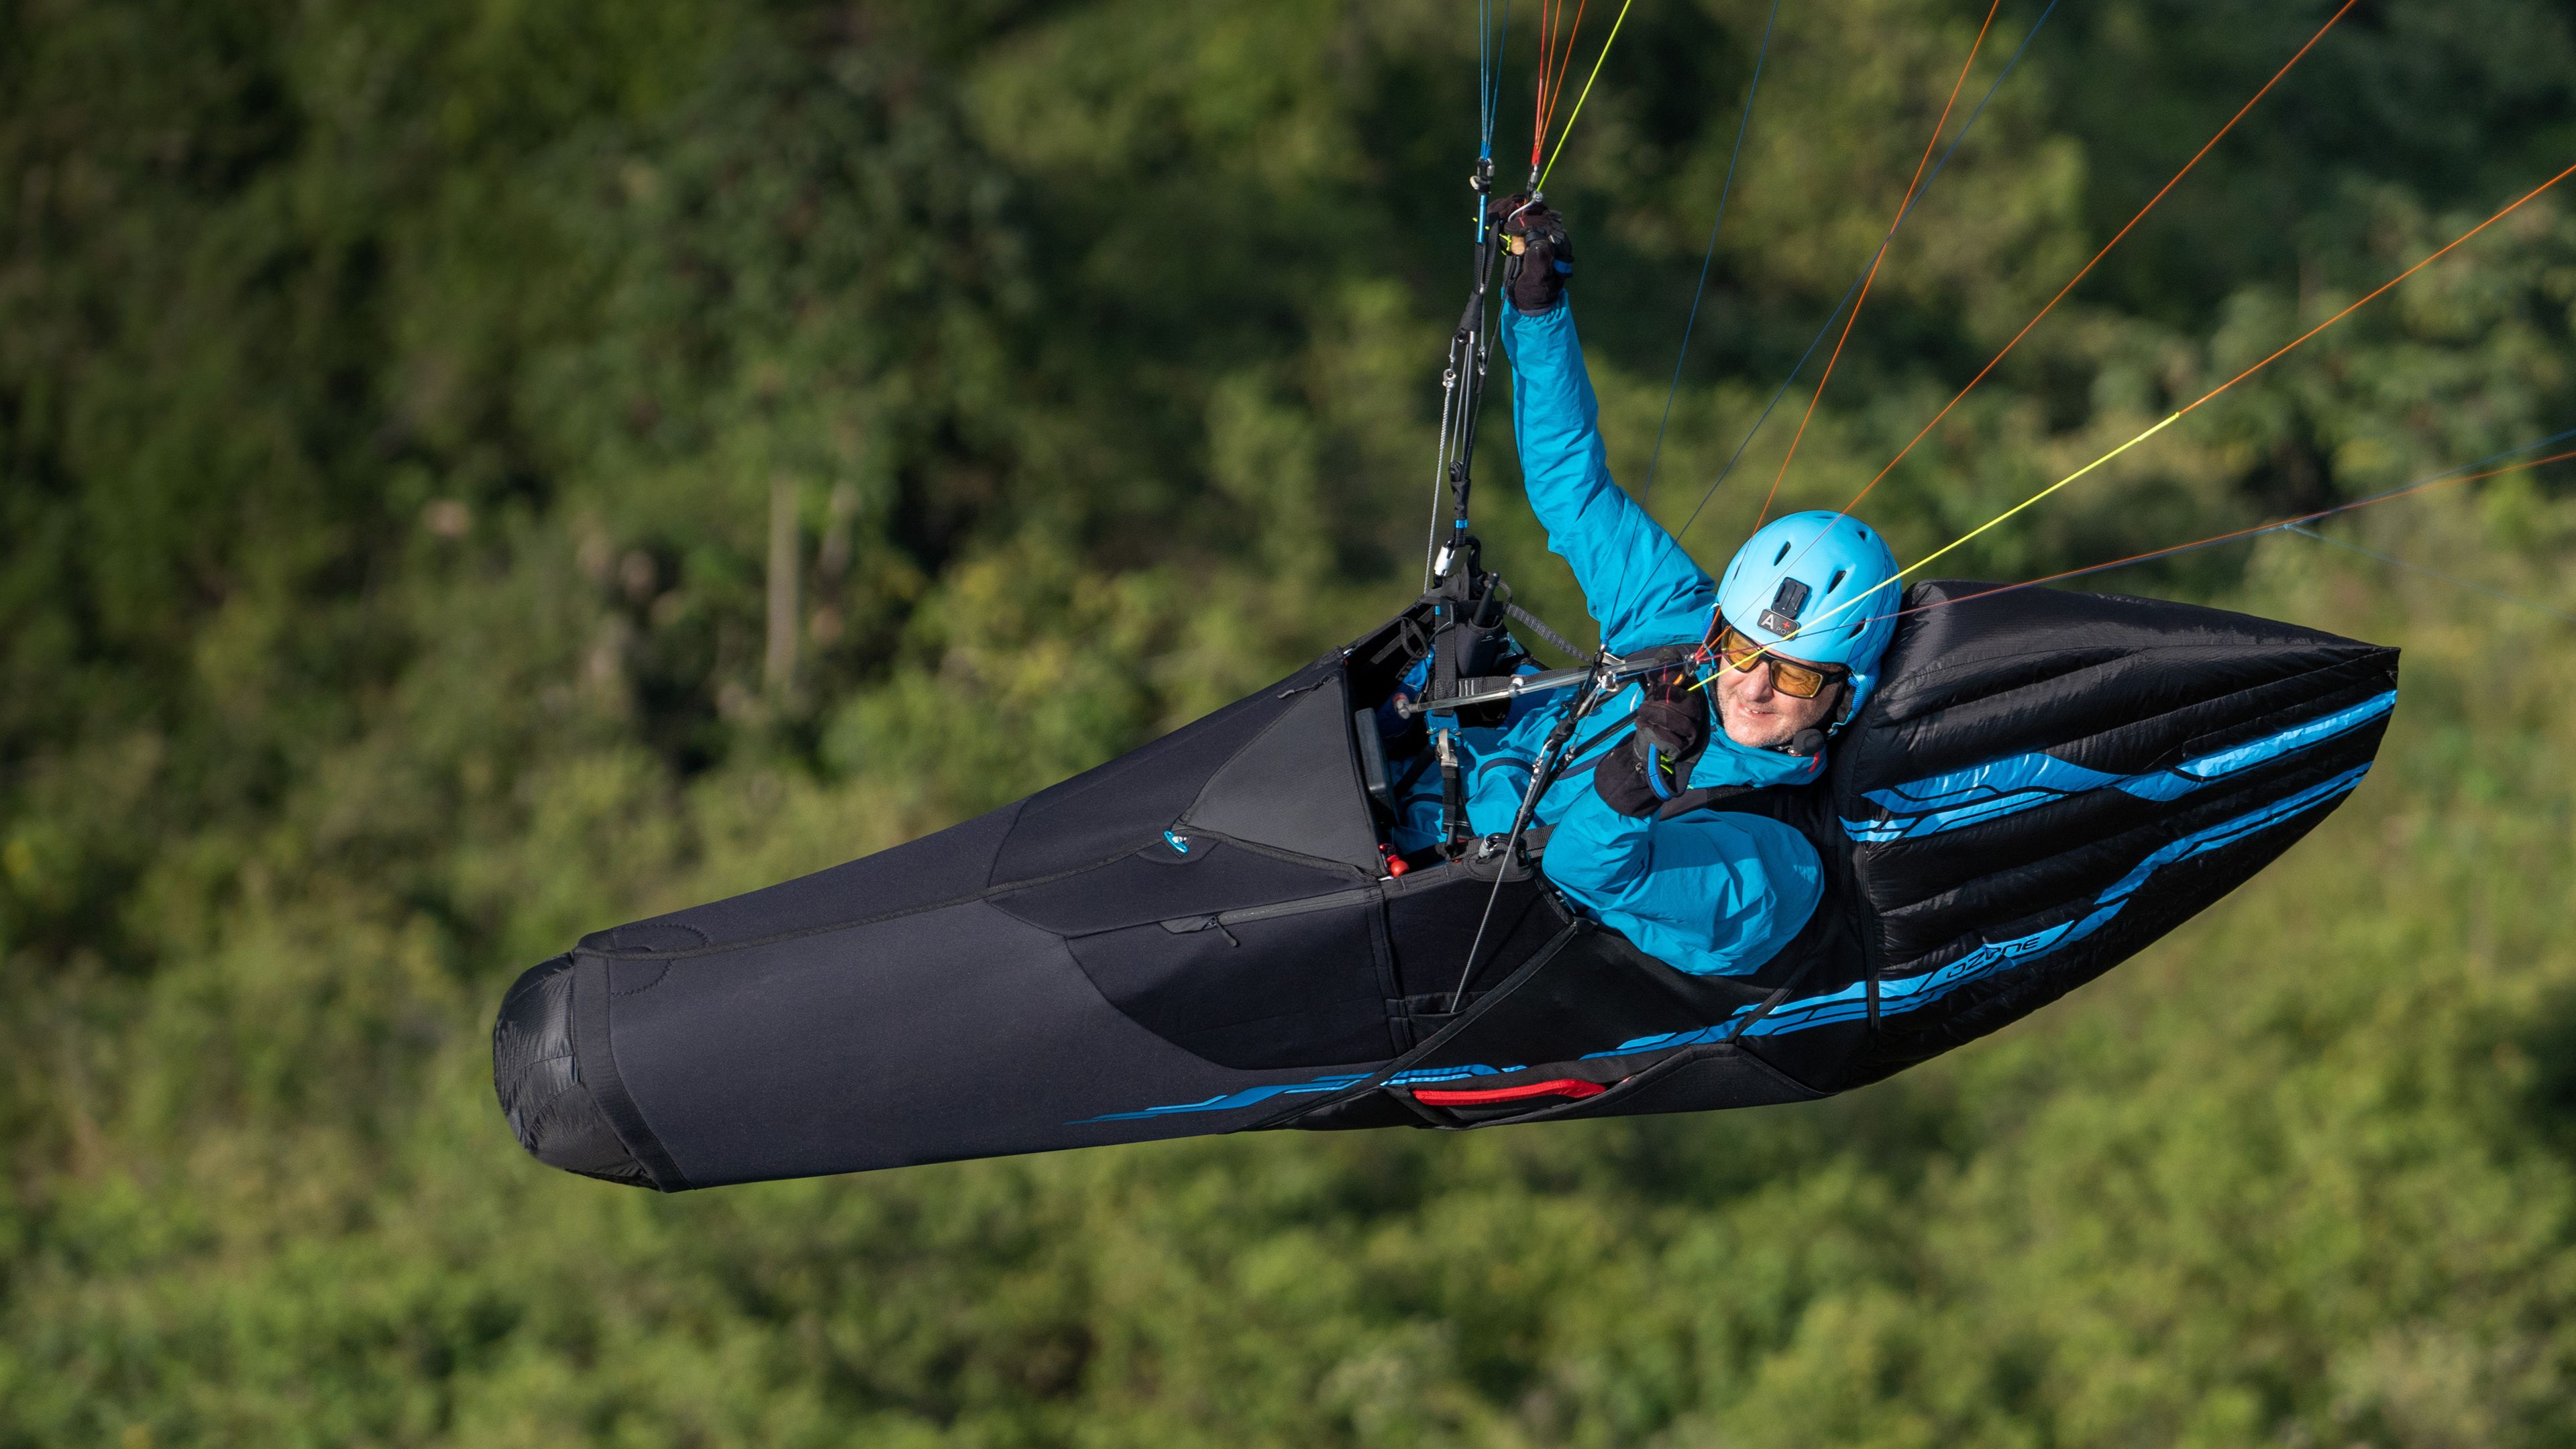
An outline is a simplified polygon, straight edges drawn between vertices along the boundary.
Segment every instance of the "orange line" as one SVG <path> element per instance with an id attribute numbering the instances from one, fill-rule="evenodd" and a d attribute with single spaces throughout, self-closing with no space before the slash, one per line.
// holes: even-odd
<path id="1" fill-rule="evenodd" d="M 2438 478 L 2368 498 L 2209 537 L 1965 595 L 1885 616 L 1899 618 L 1967 601 L 2103 571 L 2172 554 L 2302 524 L 2439 487 L 2473 482 L 2576 458 L 2576 449 L 2511 464 L 2476 473 Z"/>
<path id="2" fill-rule="evenodd" d="M 1863 306 L 1895 233 L 1910 208 L 1931 157 L 2002 0 L 1994 0 L 1933 131 L 1887 235 L 1875 256 L 1823 373 L 1757 517 L 1756 529 L 1761 526 L 1800 444 L 1855 322 Z"/>
<path id="3" fill-rule="evenodd" d="M 2173 425 L 2192 412 L 2334 325 L 2495 224 L 2576 171 L 2573 164 L 2458 237 L 2251 366 L 2089 463 L 1901 570 L 1899 578 L 1914 573 L 2060 491 Z M 1857 598 L 1841 607 L 1846 609 L 1859 602 Z M 1822 619 L 1810 622 L 1809 628 L 1821 625 Z"/>
<path id="4" fill-rule="evenodd" d="M 2175 413 L 2176 419 L 2206 403 L 2404 281 L 2576 172 L 2576 165 L 2571 165 L 2510 204 L 2477 226 L 2344 308 L 2333 316 Z"/>
<path id="5" fill-rule="evenodd" d="M 1864 498 L 1972 391 L 2161 201 L 2303 58 L 2358 1 L 2348 0 L 2210 139 L 2049 301 L 1889 463 L 1843 507 L 1846 514 Z"/>
<path id="6" fill-rule="evenodd" d="M 1545 120 L 1542 131 L 1552 128 L 1561 98 L 1562 88 L 1570 71 L 1573 51 L 1588 0 L 1579 0 L 1574 19 L 1556 53 L 1556 76 L 1548 94 Z"/>

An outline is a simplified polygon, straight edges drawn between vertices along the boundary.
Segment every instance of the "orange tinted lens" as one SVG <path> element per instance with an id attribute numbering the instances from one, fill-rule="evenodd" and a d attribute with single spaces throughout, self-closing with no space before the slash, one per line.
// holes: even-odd
<path id="1" fill-rule="evenodd" d="M 1783 694 L 1802 699 L 1815 698 L 1832 680 L 1833 676 L 1770 653 L 1729 624 L 1722 628 L 1716 646 L 1717 653 L 1728 667 L 1740 671 L 1748 671 L 1766 662 L 1771 666 L 1771 686 Z"/>
<path id="2" fill-rule="evenodd" d="M 1775 656 L 1771 656 L 1773 686 L 1780 692 L 1796 698 L 1809 699 L 1816 697 L 1828 682 L 1826 676 L 1818 671 L 1794 664 Z"/>

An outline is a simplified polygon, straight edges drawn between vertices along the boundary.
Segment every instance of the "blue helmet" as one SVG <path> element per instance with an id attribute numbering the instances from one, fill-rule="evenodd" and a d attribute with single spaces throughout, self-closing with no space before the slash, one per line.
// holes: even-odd
<path id="1" fill-rule="evenodd" d="M 1847 514 L 1811 510 L 1784 516 L 1758 531 L 1731 559 L 1718 589 L 1719 616 L 1743 635 L 1793 658 L 1813 663 L 1842 665 L 1851 671 L 1851 708 L 1856 708 L 1874 686 L 1879 658 L 1894 633 L 1901 592 L 1898 564 L 1886 542 L 1873 530 Z"/>

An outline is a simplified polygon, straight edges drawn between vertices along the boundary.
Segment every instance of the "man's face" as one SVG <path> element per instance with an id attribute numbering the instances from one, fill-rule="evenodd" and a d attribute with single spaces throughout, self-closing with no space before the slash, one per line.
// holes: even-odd
<path id="1" fill-rule="evenodd" d="M 1747 748 L 1774 749 L 1788 744 L 1803 730 L 1822 727 L 1842 698 L 1847 681 L 1830 683 L 1813 698 L 1804 699 L 1781 693 L 1774 687 L 1773 672 L 1766 658 L 1745 671 L 1721 665 L 1712 685 L 1719 721 L 1730 741 Z"/>

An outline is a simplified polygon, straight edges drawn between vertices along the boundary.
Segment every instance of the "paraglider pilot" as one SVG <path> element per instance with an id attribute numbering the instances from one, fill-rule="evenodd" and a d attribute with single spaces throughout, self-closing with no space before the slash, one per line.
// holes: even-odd
<path id="1" fill-rule="evenodd" d="M 1573 902 L 1671 966 L 1694 974 L 1749 975 L 1777 954 L 1809 920 L 1822 896 L 1822 868 L 1814 847 L 1794 829 L 1764 816 L 1702 807 L 1663 817 L 1685 790 L 1810 784 L 1821 776 L 1830 736 L 1873 690 L 1879 659 L 1894 631 L 1897 564 L 1880 535 L 1850 516 L 1820 511 L 1787 515 L 1755 533 L 1715 582 L 1611 476 L 1565 284 L 1574 266 L 1562 218 L 1520 195 L 1493 203 L 1494 219 L 1511 249 L 1501 333 L 1511 363 L 1513 424 L 1529 498 L 1555 552 L 1570 564 L 1607 650 L 1625 657 L 1663 645 L 1697 645 L 1696 661 L 1631 685 L 1585 722 L 1534 818 L 1552 829 L 1542 859 L 1544 872 Z M 1572 702 L 1534 695 L 1497 727 L 1459 731 L 1469 762 L 1468 821 L 1482 835 L 1508 831 L 1546 737 Z M 1408 792 L 1394 836 L 1398 849 L 1417 850 L 1437 839 L 1437 790 Z"/>

